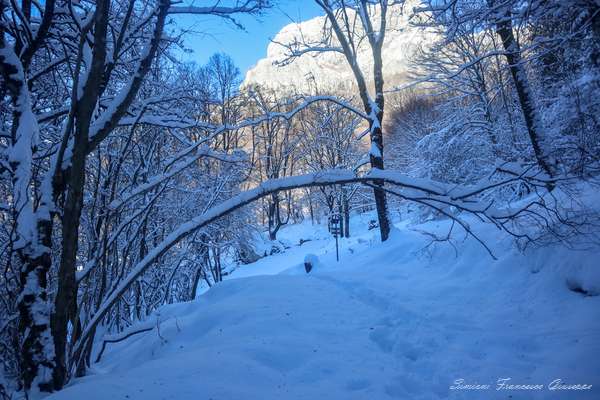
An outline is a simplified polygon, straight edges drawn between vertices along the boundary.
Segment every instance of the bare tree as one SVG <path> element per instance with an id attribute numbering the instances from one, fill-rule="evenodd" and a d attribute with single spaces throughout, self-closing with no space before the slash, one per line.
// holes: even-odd
<path id="1" fill-rule="evenodd" d="M 298 138 L 294 136 L 294 129 L 290 121 L 279 118 L 267 118 L 263 121 L 251 127 L 252 147 L 256 154 L 255 161 L 258 182 L 292 175 L 295 161 Z M 284 112 L 290 110 L 290 105 L 280 99 L 278 95 L 273 91 L 266 90 L 259 87 L 250 88 L 248 107 L 253 115 L 267 115 Z M 284 202 L 290 203 L 291 199 L 289 195 L 283 199 L 280 193 L 273 193 L 266 202 L 265 212 L 267 220 L 269 239 L 276 240 L 278 231 L 290 220 L 290 206 L 284 208 Z M 285 217 L 282 213 L 286 213 Z"/>
<path id="2" fill-rule="evenodd" d="M 469 57 L 464 63 L 456 65 L 449 73 L 455 77 L 468 70 L 476 72 L 488 58 L 503 55 L 506 59 L 512 82 L 516 90 L 518 101 L 534 156 L 539 167 L 551 177 L 557 174 L 551 158 L 547 135 L 544 131 L 544 126 L 525 67 L 526 59 L 513 31 L 513 21 L 518 17 L 524 17 L 513 13 L 513 8 L 518 8 L 522 2 L 510 0 L 506 1 L 487 0 L 487 2 L 473 2 L 457 0 L 446 0 L 441 2 L 429 1 L 427 6 L 418 9 L 420 16 L 430 20 L 429 26 L 443 26 L 447 41 L 458 45 L 470 36 L 471 38 L 485 37 L 485 32 L 490 30 L 500 38 L 502 49 L 492 49 L 478 54 L 471 49 L 466 53 Z M 443 57 L 439 62 L 446 62 Z"/>
<path id="3" fill-rule="evenodd" d="M 539 115 L 523 63 L 520 47 L 514 35 L 512 21 L 513 16 L 510 5 L 501 4 L 494 0 L 489 0 L 489 2 L 496 27 L 496 31 L 501 40 L 505 51 L 505 55 L 518 96 L 519 101 L 522 111 L 533 150 L 538 163 L 543 170 L 551 177 L 555 175 L 553 164 L 549 157 L 548 150 L 544 145 L 545 136 L 543 132 L 543 124 Z"/>
<path id="4" fill-rule="evenodd" d="M 289 44 L 283 44 L 288 52 L 288 58 L 283 62 L 289 62 L 305 54 L 312 53 L 334 52 L 343 55 L 352 71 L 369 127 L 369 135 L 371 143 L 370 162 L 373 168 L 384 169 L 383 147 L 383 122 L 385 107 L 385 99 L 382 52 L 383 44 L 386 36 L 388 11 L 391 6 L 402 2 L 390 0 L 356 0 L 352 1 L 338 0 L 315 0 L 327 16 L 322 41 L 315 43 L 308 43 L 301 38 Z M 387 200 L 383 182 L 376 182 L 373 188 L 382 242 L 387 240 L 391 228 L 389 217 Z M 364 45 L 368 46 L 373 61 L 373 69 L 369 75 L 359 63 L 358 54 Z M 372 83 L 373 90 L 369 90 Z"/>
<path id="5" fill-rule="evenodd" d="M 297 119 L 300 139 L 299 146 L 299 159 L 301 163 L 301 168 L 307 172 L 315 172 L 330 169 L 351 169 L 360 167 L 362 157 L 358 139 L 359 128 L 362 121 L 359 117 L 342 107 L 325 102 L 315 104 L 303 112 Z M 325 205 L 327 214 L 337 213 L 341 214 L 341 231 L 342 237 L 350 237 L 350 201 L 357 188 L 346 185 L 334 186 L 322 186 L 318 188 L 322 201 Z M 310 204 L 313 214 L 315 205 Z"/>
<path id="6" fill-rule="evenodd" d="M 163 42 L 167 15 L 180 13 L 214 15 L 229 19 L 237 14 L 260 12 L 268 3 L 261 0 L 240 1 L 232 6 L 178 7 L 165 0 L 137 2 L 103 0 L 93 3 L 68 2 L 59 6 L 53 1 L 46 1 L 38 19 L 32 17 L 33 2 L 25 2 L 21 5 L 3 0 L 0 4 L 0 68 L 4 85 L 12 100 L 12 113 L 10 143 L 7 151 L 8 167 L 5 172 L 11 175 L 15 232 L 13 251 L 19 256 L 20 271 L 19 318 L 22 382 L 27 391 L 35 384 L 44 392 L 62 387 L 68 378 L 68 327 L 70 323 L 76 328 L 70 340 L 77 339 L 77 303 L 78 285 L 76 274 L 83 195 L 86 179 L 85 171 L 88 158 L 125 118 L 158 54 L 168 43 Z M 48 294 L 48 279 L 55 262 L 50 251 L 54 244 L 60 246 L 56 294 L 52 300 Z M 45 77 L 57 78 L 56 97 L 52 99 L 45 98 Z M 60 236 L 55 237 L 54 220 L 60 221 Z M 68 76 L 67 80 L 59 79 L 60 74 Z"/>

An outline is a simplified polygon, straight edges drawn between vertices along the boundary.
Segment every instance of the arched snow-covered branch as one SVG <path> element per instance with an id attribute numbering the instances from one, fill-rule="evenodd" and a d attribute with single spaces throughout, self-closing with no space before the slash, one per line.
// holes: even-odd
<path id="1" fill-rule="evenodd" d="M 297 176 L 268 180 L 254 188 L 243 192 L 211 208 L 187 222 L 181 225 L 150 251 L 131 271 L 102 303 L 85 328 L 75 348 L 76 360 L 98 324 L 120 297 L 156 260 L 183 239 L 216 220 L 240 208 L 275 192 L 309 187 L 355 183 L 371 184 L 377 181 L 383 181 L 398 188 L 395 193 L 410 201 L 416 201 L 422 204 L 434 204 L 436 209 L 444 207 L 451 207 L 478 215 L 481 218 L 490 221 L 501 221 L 516 214 L 514 210 L 507 211 L 494 209 L 492 202 L 480 202 L 476 199 L 483 192 L 520 180 L 542 188 L 548 182 L 534 170 L 522 170 L 503 165 L 502 170 L 506 177 L 502 180 L 487 180 L 474 187 L 460 187 L 424 179 L 413 178 L 392 170 L 372 170 L 363 176 L 348 170 L 328 170 Z M 503 224 L 495 224 L 502 229 Z"/>

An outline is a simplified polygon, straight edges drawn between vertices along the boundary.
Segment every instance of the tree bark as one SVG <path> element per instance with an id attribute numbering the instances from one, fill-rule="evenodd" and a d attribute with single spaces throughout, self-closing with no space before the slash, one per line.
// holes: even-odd
<path id="1" fill-rule="evenodd" d="M 350 218 L 349 201 L 347 192 L 347 188 L 342 184 L 342 203 L 344 231 L 343 234 L 344 237 L 349 238 L 350 236 Z"/>
<path id="2" fill-rule="evenodd" d="M 56 385 L 52 377 L 52 371 L 55 367 L 56 361 L 54 347 L 50 325 L 50 310 L 47 290 L 48 286 L 47 277 L 51 267 L 51 234 L 52 224 L 48 221 L 39 221 L 37 230 L 40 237 L 40 245 L 47 250 L 36 256 L 27 250 L 19 252 L 22 263 L 20 275 L 21 292 L 18 303 L 19 317 L 19 331 L 23 339 L 21 343 L 22 381 L 26 391 L 30 390 L 35 383 L 41 392 L 50 392 L 54 390 Z"/>
<path id="3" fill-rule="evenodd" d="M 68 326 L 70 320 L 75 327 L 77 312 L 77 294 L 76 265 L 80 220 L 83 203 L 83 188 L 85 181 L 85 155 L 74 149 L 67 191 L 67 196 L 64 207 L 62 225 L 62 249 L 58 275 L 58 286 L 55 301 L 55 308 L 52 317 L 52 326 L 56 352 L 56 359 L 57 363 L 54 374 L 55 383 L 61 388 L 67 380 L 67 348 Z M 75 140 L 74 148 L 80 144 Z"/>
<path id="4" fill-rule="evenodd" d="M 277 237 L 277 234 L 282 225 L 280 214 L 280 199 L 278 194 L 274 193 L 271 197 L 268 207 L 268 218 L 269 238 L 271 241 L 275 241 Z"/>
<path id="5" fill-rule="evenodd" d="M 0 71 L 6 88 L 11 95 L 14 106 L 11 136 L 13 149 L 9 161 L 14 193 L 15 211 L 15 233 L 18 245 L 15 249 L 20 260 L 18 309 L 19 313 L 19 330 L 21 358 L 21 378 L 25 391 L 29 391 L 35 384 L 42 393 L 52 391 L 55 385 L 51 373 L 56 363 L 54 346 L 50 325 L 50 309 L 48 301 L 48 275 L 51 269 L 52 227 L 51 205 L 47 203 L 51 198 L 51 194 L 47 193 L 41 196 L 40 203 L 35 210 L 29 191 L 32 166 L 31 161 L 35 152 L 36 141 L 39 131 L 32 110 L 32 106 L 24 66 L 12 47 L 5 42 L 4 33 L 0 27 Z M 4 12 L 4 3 L 0 1 L 0 12 Z M 32 223 L 34 232 L 30 232 Z"/>

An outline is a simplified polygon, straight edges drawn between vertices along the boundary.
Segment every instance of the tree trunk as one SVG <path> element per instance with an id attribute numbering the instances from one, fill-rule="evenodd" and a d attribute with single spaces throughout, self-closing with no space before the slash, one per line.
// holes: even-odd
<path id="1" fill-rule="evenodd" d="M 20 275 L 21 292 L 18 300 L 19 320 L 19 329 L 20 335 L 23 339 L 21 343 L 22 381 L 26 391 L 30 390 L 35 383 L 41 392 L 52 392 L 56 386 L 52 376 L 52 372 L 56 364 L 54 346 L 50 324 L 50 310 L 47 289 L 48 284 L 47 277 L 51 267 L 51 236 L 52 224 L 48 221 L 39 221 L 38 226 L 38 233 L 40 237 L 40 247 L 47 250 L 36 256 L 32 256 L 33 252 L 27 251 L 20 252 L 22 264 Z"/>
<path id="2" fill-rule="evenodd" d="M 600 69 L 600 14 L 599 10 L 600 6 L 597 1 L 595 6 L 590 4 L 590 13 L 594 15 L 590 23 L 592 30 L 592 43 L 591 41 L 592 51 L 590 52 L 589 59 L 591 64 L 595 69 Z"/>
<path id="3" fill-rule="evenodd" d="M 383 188 L 384 184 L 382 181 L 376 180 L 374 183 L 374 195 L 376 206 L 376 210 L 379 224 L 381 239 L 382 241 L 386 241 L 389 237 L 390 227 L 386 194 Z M 383 170 L 384 169 L 383 158 L 383 143 L 382 132 L 379 121 L 376 126 L 373 126 L 374 122 L 370 120 L 372 136 L 371 140 L 372 146 L 376 146 L 380 153 L 375 155 L 371 152 L 370 157 L 371 167 Z"/>
<path id="4" fill-rule="evenodd" d="M 74 107 L 75 119 L 75 130 L 73 134 L 72 156 L 67 181 L 67 191 L 63 214 L 61 260 L 58 273 L 58 286 L 55 302 L 55 308 L 52 317 L 52 328 L 55 344 L 57 361 L 54 373 L 55 382 L 60 388 L 67 382 L 69 368 L 67 356 L 68 326 L 69 320 L 76 326 L 77 306 L 77 281 L 75 277 L 80 219 L 83 202 L 83 192 L 85 181 L 85 173 L 86 159 L 88 152 L 89 129 L 95 107 L 100 94 L 102 80 L 105 72 L 106 47 L 106 39 L 110 4 L 108 0 L 97 0 L 94 15 L 94 36 L 91 65 L 87 66 L 88 70 L 88 75 L 83 87 L 81 96 Z M 76 334 L 71 337 L 71 342 L 75 343 L 78 339 Z M 78 362 L 79 353 L 74 360 Z"/>
<path id="5" fill-rule="evenodd" d="M 315 219 L 313 206 L 312 195 L 310 191 L 307 191 L 308 195 L 309 209 L 311 220 L 311 224 L 314 225 L 315 223 Z"/>
<path id="6" fill-rule="evenodd" d="M 278 231 L 281 227 L 280 208 L 280 200 L 277 192 L 271 196 L 271 200 L 268 206 L 268 222 L 269 236 L 269 240 L 274 241 L 276 240 Z"/>
<path id="7" fill-rule="evenodd" d="M 196 299 L 197 295 L 197 288 L 199 284 L 200 278 L 202 277 L 203 269 L 202 264 L 200 264 L 197 269 L 192 282 L 192 285 L 190 294 L 189 301 L 192 301 Z"/>
<path id="8" fill-rule="evenodd" d="M 525 69 L 522 62 L 520 48 L 514 36 L 512 25 L 510 9 L 509 9 L 497 23 L 497 32 L 502 42 L 505 51 L 505 55 L 513 80 L 517 93 L 519 102 L 524 118 L 531 143 L 538 165 L 552 178 L 554 175 L 548 156 L 542 147 L 543 138 L 541 121 L 538 116 L 533 97 L 528 81 Z"/>
<path id="9" fill-rule="evenodd" d="M 15 248 L 21 263 L 19 275 L 19 294 L 17 302 L 19 313 L 18 329 L 21 340 L 20 346 L 21 356 L 21 378 L 25 391 L 29 391 L 35 384 L 40 391 L 49 392 L 56 386 L 51 374 L 56 362 L 50 322 L 50 309 L 48 299 L 48 275 L 52 266 L 51 250 L 52 246 L 52 205 L 48 203 L 52 198 L 50 193 L 44 193 L 36 211 L 29 193 L 32 168 L 31 161 L 35 152 L 36 142 L 39 130 L 32 112 L 32 104 L 23 65 L 11 47 L 5 42 L 4 33 L 0 28 L 0 71 L 2 75 L 4 87 L 10 92 L 14 106 L 13 121 L 11 130 L 12 152 L 20 152 L 15 159 L 9 158 L 11 177 L 14 188 L 16 242 L 21 242 Z M 21 119 L 29 120 L 29 127 L 21 123 Z M 4 10 L 4 3 L 0 1 L 0 12 Z M 35 233 L 31 232 L 33 222 Z"/>
<path id="10" fill-rule="evenodd" d="M 350 236 L 350 222 L 349 203 L 347 191 L 346 187 L 342 185 L 342 202 L 344 230 L 343 235 L 344 237 L 349 238 Z"/>
<path id="11" fill-rule="evenodd" d="M 376 117 L 369 120 L 371 146 L 370 159 L 371 167 L 384 170 L 383 153 L 383 133 L 382 129 L 383 123 L 385 102 L 383 93 L 384 83 L 381 48 L 383 42 L 381 41 L 378 46 L 371 44 L 374 62 L 374 80 L 376 93 L 375 104 L 378 109 L 373 109 L 373 105 L 369 104 L 366 108 L 370 115 Z M 382 241 L 386 241 L 389 237 L 390 229 L 389 215 L 386 194 L 383 181 L 375 181 L 374 195 L 375 199 L 381 238 Z M 381 35 L 385 34 L 382 31 Z"/>
<path id="12" fill-rule="evenodd" d="M 78 151 L 74 149 L 69 178 L 67 196 L 64 207 L 62 229 L 62 249 L 58 275 L 58 286 L 56 295 L 54 312 L 52 316 L 52 327 L 56 351 L 56 365 L 54 375 L 55 381 L 60 389 L 68 379 L 67 352 L 68 323 L 76 318 L 77 312 L 77 292 L 76 267 L 80 219 L 83 202 L 83 188 L 85 180 L 85 154 L 81 149 Z M 78 144 L 76 139 L 74 146 L 76 149 Z"/>
<path id="13" fill-rule="evenodd" d="M 366 81 L 359 65 L 353 35 L 344 31 L 338 21 L 337 11 L 327 2 L 318 3 L 325 12 L 333 30 L 342 48 L 345 57 L 355 77 L 360 97 L 369 120 L 371 148 L 370 157 L 371 167 L 384 170 L 383 157 L 383 144 L 382 125 L 384 113 L 384 85 L 382 51 L 386 30 L 387 1 L 380 2 L 380 32 L 375 32 L 367 7 L 367 1 L 356 2 L 359 9 L 356 13 L 360 14 L 362 26 L 367 34 L 373 58 L 373 78 L 375 90 L 375 100 L 371 99 Z M 374 195 L 382 242 L 389 238 L 390 226 L 386 194 L 383 181 L 377 180 L 374 183 Z M 348 18 L 346 9 L 342 7 L 343 18 Z"/>
<path id="14" fill-rule="evenodd" d="M 341 200 L 341 198 L 339 198 L 338 204 L 339 224 L 339 233 L 340 237 L 344 238 L 344 233 L 345 221 L 343 217 L 343 208 Z"/>

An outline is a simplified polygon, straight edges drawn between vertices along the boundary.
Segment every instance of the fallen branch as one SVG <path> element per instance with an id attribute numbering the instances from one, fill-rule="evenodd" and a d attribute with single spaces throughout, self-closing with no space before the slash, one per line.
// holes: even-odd
<path id="1" fill-rule="evenodd" d="M 110 339 L 106 339 L 103 341 L 101 349 L 96 358 L 95 363 L 97 363 L 100 361 L 103 354 L 108 343 L 117 343 L 125 340 L 134 335 L 150 331 L 154 329 L 154 327 L 147 327 L 149 328 L 144 328 L 134 331 L 128 333 L 120 337 Z"/>

